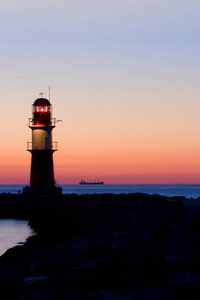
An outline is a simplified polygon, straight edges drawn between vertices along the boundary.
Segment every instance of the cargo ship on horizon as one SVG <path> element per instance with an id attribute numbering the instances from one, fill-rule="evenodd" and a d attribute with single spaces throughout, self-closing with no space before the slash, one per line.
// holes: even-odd
<path id="1" fill-rule="evenodd" d="M 79 183 L 80 184 L 104 184 L 104 182 L 103 181 L 99 181 L 98 179 L 98 181 L 94 180 L 86 180 L 82 179 Z"/>

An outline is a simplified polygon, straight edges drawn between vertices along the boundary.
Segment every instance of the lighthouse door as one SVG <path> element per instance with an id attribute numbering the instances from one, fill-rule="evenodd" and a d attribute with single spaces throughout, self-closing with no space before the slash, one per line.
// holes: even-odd
<path id="1" fill-rule="evenodd" d="M 51 149 L 50 137 L 49 136 L 45 136 L 45 149 Z"/>

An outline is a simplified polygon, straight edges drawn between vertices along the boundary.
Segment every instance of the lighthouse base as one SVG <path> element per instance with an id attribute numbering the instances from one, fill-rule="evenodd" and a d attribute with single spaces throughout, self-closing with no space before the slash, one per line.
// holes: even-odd
<path id="1" fill-rule="evenodd" d="M 27 186 L 23 188 L 23 194 L 26 195 L 34 195 L 32 196 L 38 195 L 61 196 L 62 194 L 62 188 L 60 187 L 56 187 L 56 186 L 49 188 L 35 187 Z"/>
<path id="2" fill-rule="evenodd" d="M 54 173 L 53 162 L 53 151 L 51 150 L 32 150 L 31 152 L 32 156 L 31 163 L 30 186 L 36 188 L 41 188 L 50 189 L 55 187 Z"/>
<path id="3" fill-rule="evenodd" d="M 54 178 L 53 157 L 54 150 L 30 150 L 30 151 L 32 155 L 31 164 L 30 184 L 31 185 L 24 188 L 23 191 L 24 194 L 41 195 L 61 195 L 62 193 L 62 188 L 56 186 L 56 182 Z"/>

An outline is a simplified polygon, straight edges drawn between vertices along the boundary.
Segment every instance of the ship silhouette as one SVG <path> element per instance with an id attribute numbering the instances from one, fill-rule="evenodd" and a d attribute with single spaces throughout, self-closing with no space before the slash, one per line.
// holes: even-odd
<path id="1" fill-rule="evenodd" d="M 104 182 L 103 181 L 99 181 L 98 179 L 98 181 L 94 180 L 86 180 L 82 179 L 79 183 L 80 184 L 104 184 Z"/>

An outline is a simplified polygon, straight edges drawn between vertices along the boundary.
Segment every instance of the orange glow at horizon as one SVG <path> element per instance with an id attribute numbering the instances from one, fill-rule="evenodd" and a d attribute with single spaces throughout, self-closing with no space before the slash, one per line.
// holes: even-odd
<path id="1" fill-rule="evenodd" d="M 188 148 L 181 152 L 179 149 L 163 152 L 165 151 L 155 152 L 146 150 L 141 152 L 128 150 L 112 151 L 101 153 L 101 149 L 97 152 L 90 150 L 87 154 L 86 149 L 82 152 L 77 150 L 73 152 L 62 149 L 54 154 L 54 166 L 55 178 L 59 184 L 78 183 L 82 178 L 87 179 L 91 179 L 102 180 L 106 183 L 179 183 L 199 183 L 199 169 L 200 164 L 198 152 L 193 151 L 193 155 L 188 156 Z M 0 184 L 13 183 L 18 183 L 29 184 L 31 158 L 31 154 L 27 152 L 23 148 L 23 154 L 13 155 L 9 153 L 5 155 L 1 164 L 0 177 Z"/>
<path id="2" fill-rule="evenodd" d="M 187 135 L 187 139 L 177 131 L 170 130 L 164 135 L 162 135 L 162 128 L 154 131 L 149 128 L 148 135 L 141 131 L 139 136 L 138 131 L 115 131 L 109 132 L 109 130 L 96 133 L 97 127 L 92 131 L 87 131 L 86 135 L 74 130 L 73 134 L 69 131 L 66 135 L 62 126 L 58 127 L 54 129 L 55 140 L 59 143 L 58 151 L 53 154 L 55 178 L 59 184 L 77 184 L 81 179 L 102 180 L 106 183 L 140 184 L 155 183 L 200 183 L 200 154 L 199 156 L 200 142 L 195 137 L 195 133 Z M 5 144 L 8 150 L 0 153 L 1 166 L 0 173 L 0 184 L 15 183 L 29 184 L 30 174 L 31 154 L 26 151 L 26 141 L 31 139 L 31 131 L 29 128 L 26 132 L 26 137 L 20 135 L 20 138 L 13 151 L 13 148 L 7 139 Z"/>

